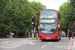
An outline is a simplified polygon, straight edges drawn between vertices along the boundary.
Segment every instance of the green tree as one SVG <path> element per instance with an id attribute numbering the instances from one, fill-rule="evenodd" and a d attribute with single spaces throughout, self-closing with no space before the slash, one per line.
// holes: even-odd
<path id="1" fill-rule="evenodd" d="M 46 9 L 46 6 L 39 2 L 32 1 L 31 3 L 30 1 L 30 5 L 32 9 L 33 9 L 35 14 L 32 16 L 35 16 L 35 26 L 38 30 L 39 20 L 39 16 L 40 10 L 45 9 Z"/>
<path id="2" fill-rule="evenodd" d="M 8 0 L 0 0 L 0 25 L 1 23 L 2 27 L 0 30 L 0 37 L 1 37 L 3 36 L 1 35 L 6 36 L 3 32 L 4 32 L 4 27 L 2 26 L 5 26 L 4 22 L 3 24 L 4 17 L 3 13 L 6 6 L 8 2 Z"/>
<path id="3" fill-rule="evenodd" d="M 70 2 L 72 6 L 72 8 L 70 12 L 71 13 L 70 16 L 73 24 L 74 21 L 75 23 L 75 1 L 74 0 L 70 0 Z"/>
<path id="4" fill-rule="evenodd" d="M 64 2 L 59 8 L 59 10 L 58 10 L 61 16 L 62 28 L 62 30 L 66 32 L 67 35 L 67 30 L 68 28 L 72 28 L 72 20 L 70 15 L 71 13 L 70 12 L 72 8 L 71 4 L 68 2 Z"/>
<path id="5" fill-rule="evenodd" d="M 0 17 L 1 19 L 0 19 L 0 24 L 2 24 L 2 29 L 0 30 L 0 32 L 2 32 L 0 33 L 2 37 L 2 35 L 10 34 L 10 31 L 14 31 L 16 33 L 17 36 L 17 33 L 18 33 L 18 35 L 23 35 L 24 34 L 24 32 L 28 32 L 28 31 L 31 31 L 32 28 L 33 28 L 33 25 L 31 23 L 32 22 L 31 16 L 35 16 L 36 21 L 35 21 L 35 25 L 37 27 L 38 26 L 38 21 L 40 21 L 38 20 L 39 19 L 39 12 L 40 12 L 40 10 L 47 8 L 42 4 L 40 2 L 36 2 L 34 1 L 35 3 L 33 4 L 33 2 L 30 2 L 28 0 L 8 0 L 7 2 L 6 0 L 0 0 L 2 3 L 0 3 L 0 4 L 3 4 L 3 6 L 0 7 Z M 35 7 L 35 6 L 37 6 Z M 17 24 L 19 24 L 17 25 Z M 19 26 L 17 27 L 17 26 Z M 36 8 L 37 7 L 37 8 Z M 2 34 L 1 33 L 2 33 Z"/>

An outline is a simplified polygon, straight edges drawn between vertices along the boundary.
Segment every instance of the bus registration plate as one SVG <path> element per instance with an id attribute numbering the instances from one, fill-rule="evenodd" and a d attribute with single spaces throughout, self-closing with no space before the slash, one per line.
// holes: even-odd
<path id="1" fill-rule="evenodd" d="M 52 37 L 47 37 L 45 38 L 50 40 L 51 38 Z"/>

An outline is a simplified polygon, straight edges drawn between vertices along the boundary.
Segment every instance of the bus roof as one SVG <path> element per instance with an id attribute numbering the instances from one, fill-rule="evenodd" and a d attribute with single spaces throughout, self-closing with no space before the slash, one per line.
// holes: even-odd
<path id="1" fill-rule="evenodd" d="M 40 10 L 40 12 L 44 10 L 50 10 L 54 10 L 58 12 L 57 10 L 53 9 L 44 9 L 42 10 Z"/>

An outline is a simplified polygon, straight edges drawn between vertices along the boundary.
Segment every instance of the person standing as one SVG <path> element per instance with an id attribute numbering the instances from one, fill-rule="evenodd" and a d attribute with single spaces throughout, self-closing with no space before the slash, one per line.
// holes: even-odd
<path id="1" fill-rule="evenodd" d="M 10 39 L 11 37 L 12 32 L 10 30 Z"/>
<path id="2" fill-rule="evenodd" d="M 12 33 L 12 37 L 14 37 L 14 33 Z"/>
<path id="3" fill-rule="evenodd" d="M 69 39 L 70 39 L 71 35 L 74 40 L 73 34 L 71 30 L 72 29 L 68 29 L 69 35 Z"/>
<path id="4" fill-rule="evenodd" d="M 13 35 L 11 30 L 10 33 L 10 38 L 13 38 Z"/>

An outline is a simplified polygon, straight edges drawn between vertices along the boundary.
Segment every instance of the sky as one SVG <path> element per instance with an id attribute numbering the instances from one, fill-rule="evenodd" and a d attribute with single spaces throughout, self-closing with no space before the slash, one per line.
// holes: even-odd
<path id="1" fill-rule="evenodd" d="M 67 0 L 35 0 L 34 1 L 38 2 L 38 1 L 45 5 L 47 9 L 54 9 L 58 10 L 59 9 L 59 5 L 60 6 L 64 3 L 62 2 L 67 2 Z M 33 1 L 33 0 L 29 0 L 29 1 Z"/>

